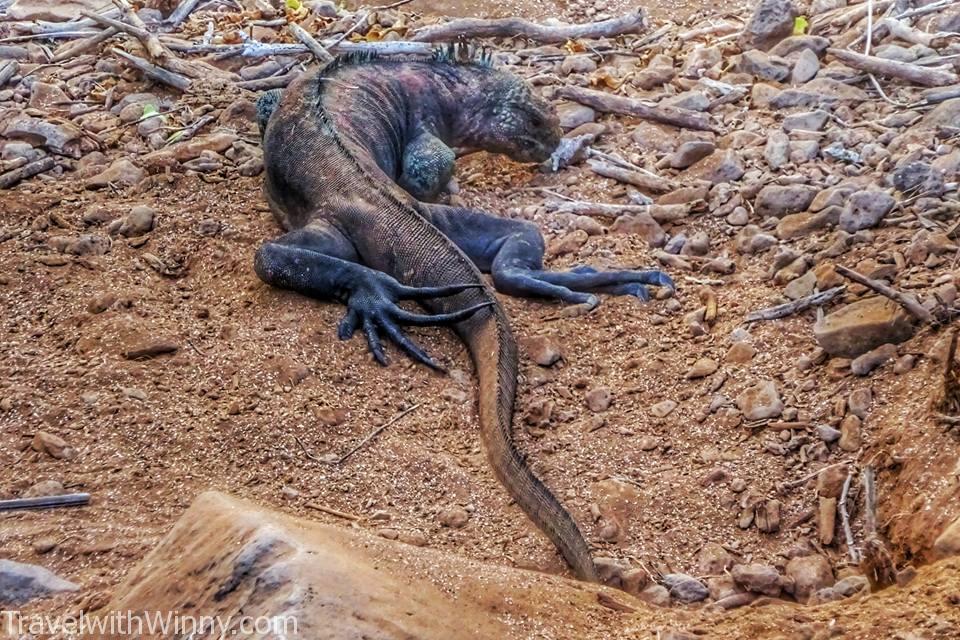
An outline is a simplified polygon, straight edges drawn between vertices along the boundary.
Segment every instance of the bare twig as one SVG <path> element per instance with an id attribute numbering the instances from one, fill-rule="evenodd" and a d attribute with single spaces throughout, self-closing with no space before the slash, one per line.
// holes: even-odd
<path id="1" fill-rule="evenodd" d="M 556 94 L 560 97 L 575 101 L 601 111 L 633 116 L 670 125 L 691 129 L 716 132 L 708 116 L 704 114 L 688 110 L 657 105 L 649 107 L 638 100 L 580 87 L 566 86 L 560 88 Z"/>
<path id="2" fill-rule="evenodd" d="M 287 26 L 290 33 L 304 44 L 321 64 L 328 63 L 334 59 L 333 55 L 308 32 L 299 25 L 295 23 L 291 23 Z"/>
<path id="3" fill-rule="evenodd" d="M 859 554 L 855 545 L 848 512 L 847 507 L 847 501 L 852 480 L 855 471 L 851 468 L 846 478 L 843 486 L 839 503 L 839 509 L 848 551 L 851 561 L 855 564 L 859 562 Z"/>
<path id="4" fill-rule="evenodd" d="M 667 179 L 656 175 L 629 169 L 599 160 L 591 159 L 586 162 L 591 170 L 601 176 L 638 187 L 642 190 L 654 193 L 660 193 L 672 190 L 674 186 L 672 182 Z"/>
<path id="5" fill-rule="evenodd" d="M 361 516 L 345 512 L 313 502 L 308 502 L 305 506 L 309 508 L 314 509 L 333 516 L 353 521 L 358 521 L 362 519 Z"/>
<path id="6" fill-rule="evenodd" d="M 846 290 L 846 286 L 838 286 L 822 292 L 818 292 L 793 301 L 772 307 L 751 312 L 743 320 L 748 323 L 766 320 L 780 319 L 800 312 L 814 306 L 820 306 L 834 299 Z"/>
<path id="7" fill-rule="evenodd" d="M 127 61 L 133 66 L 144 72 L 147 76 L 176 88 L 182 91 L 187 91 L 191 85 L 191 80 L 187 77 L 167 70 L 117 48 L 110 48 L 110 52 L 121 57 Z"/>
<path id="8" fill-rule="evenodd" d="M 182 0 L 177 7 L 168 17 L 164 22 L 164 26 L 172 31 L 177 28 L 189 15 L 194 9 L 200 0 Z"/>
<path id="9" fill-rule="evenodd" d="M 379 427 L 374 430 L 364 438 L 355 446 L 339 458 L 328 464 L 339 465 L 345 461 L 374 438 L 387 428 L 415 410 L 422 405 L 417 404 L 399 413 Z"/>
<path id="10" fill-rule="evenodd" d="M 657 223 L 669 223 L 687 217 L 691 210 L 691 203 L 666 205 L 653 205 L 611 204 L 569 200 L 561 202 L 547 202 L 547 207 L 556 212 L 591 216 L 615 218 L 625 214 L 633 214 L 648 213 Z"/>
<path id="11" fill-rule="evenodd" d="M 921 321 L 928 324 L 933 322 L 935 317 L 921 305 L 911 295 L 900 292 L 883 283 L 865 276 L 853 270 L 838 264 L 835 269 L 840 274 L 873 290 L 880 294 L 893 300 Z"/>
<path id="12" fill-rule="evenodd" d="M 99 44 L 115 36 L 119 31 L 113 27 L 109 27 L 99 33 L 90 37 L 74 42 L 62 47 L 51 59 L 51 63 L 57 63 L 70 59 L 95 47 Z"/>
<path id="13" fill-rule="evenodd" d="M 470 18 L 457 19 L 443 24 L 429 26 L 418 30 L 414 35 L 413 40 L 423 42 L 439 42 L 465 38 L 506 37 L 523 37 L 536 41 L 547 43 L 561 43 L 571 40 L 589 38 L 614 37 L 619 35 L 639 33 L 649 28 L 644 10 L 639 10 L 633 13 L 603 21 L 574 25 L 565 25 L 551 26 L 533 23 L 519 18 L 488 19 Z"/>

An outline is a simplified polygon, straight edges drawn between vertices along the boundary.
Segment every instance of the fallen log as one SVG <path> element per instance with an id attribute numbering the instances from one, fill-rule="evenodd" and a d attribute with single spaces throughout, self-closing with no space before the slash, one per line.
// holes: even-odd
<path id="1" fill-rule="evenodd" d="M 892 78 L 901 79 L 911 83 L 929 87 L 937 87 L 960 83 L 960 76 L 944 68 L 930 68 L 903 62 L 878 58 L 843 49 L 828 48 L 826 52 L 848 66 L 864 72 Z"/>
<path id="2" fill-rule="evenodd" d="M 23 180 L 49 170 L 55 166 L 56 162 L 52 156 L 47 156 L 0 175 L 0 189 L 6 189 L 11 187 Z"/>
<path id="3" fill-rule="evenodd" d="M 456 40 L 460 38 L 519 37 L 546 43 L 562 43 L 570 40 L 615 37 L 619 35 L 641 33 L 649 27 L 645 12 L 641 9 L 636 12 L 612 19 L 584 24 L 562 25 L 553 26 L 534 23 L 520 18 L 485 19 L 475 18 L 456 19 L 446 23 L 424 27 L 414 33 L 413 40 L 420 42 L 439 42 Z"/>
<path id="4" fill-rule="evenodd" d="M 633 116 L 669 125 L 698 130 L 717 132 L 707 115 L 692 111 L 672 107 L 660 106 L 648 106 L 635 99 L 614 95 L 600 91 L 578 87 L 568 86 L 560 88 L 557 92 L 558 97 L 566 98 L 604 112 Z"/>

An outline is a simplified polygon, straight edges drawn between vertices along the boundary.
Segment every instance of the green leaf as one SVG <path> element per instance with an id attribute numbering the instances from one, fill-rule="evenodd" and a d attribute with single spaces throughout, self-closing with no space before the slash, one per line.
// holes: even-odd
<path id="1" fill-rule="evenodd" d="M 156 106 L 150 103 L 144 105 L 142 114 L 139 120 L 145 120 L 145 119 L 159 115 L 159 111 L 158 111 Z"/>
<path id="2" fill-rule="evenodd" d="M 288 9 L 295 12 L 301 10 L 302 3 L 298 0 L 286 0 L 285 4 Z"/>
<path id="3" fill-rule="evenodd" d="M 793 30 L 793 35 L 799 36 L 804 34 L 809 26 L 808 20 L 803 16 L 799 16 L 795 18 Z"/>
<path id="4" fill-rule="evenodd" d="M 177 141 L 184 136 L 184 130 L 179 130 L 170 135 L 166 140 L 166 144 L 172 144 Z"/>

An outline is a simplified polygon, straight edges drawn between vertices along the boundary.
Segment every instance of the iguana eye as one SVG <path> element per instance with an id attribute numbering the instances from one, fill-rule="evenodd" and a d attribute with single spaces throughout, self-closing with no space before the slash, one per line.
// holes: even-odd
<path id="1" fill-rule="evenodd" d="M 535 114 L 530 117 L 530 122 L 533 127 L 538 128 L 542 126 L 544 122 L 541 116 Z"/>

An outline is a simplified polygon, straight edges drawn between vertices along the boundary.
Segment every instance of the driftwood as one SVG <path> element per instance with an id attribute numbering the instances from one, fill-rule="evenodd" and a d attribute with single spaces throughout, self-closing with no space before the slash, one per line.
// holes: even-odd
<path id="1" fill-rule="evenodd" d="M 279 88 L 284 88 L 290 84 L 293 80 L 303 73 L 301 70 L 295 70 L 282 75 L 258 79 L 237 82 L 234 86 L 252 91 L 262 91 Z"/>
<path id="2" fill-rule="evenodd" d="M 648 106 L 635 99 L 614 95 L 600 91 L 576 87 L 569 86 L 558 89 L 557 96 L 575 101 L 600 111 L 633 116 L 665 124 L 691 129 L 716 132 L 707 115 L 701 113 L 677 108 L 661 106 Z"/>
<path id="3" fill-rule="evenodd" d="M 113 27 L 108 28 L 93 36 L 65 45 L 59 49 L 51 59 L 51 63 L 58 63 L 75 57 L 95 47 L 101 43 L 115 36 L 119 31 Z"/>
<path id="4" fill-rule="evenodd" d="M 0 61 L 0 89 L 14 76 L 19 72 L 19 63 L 15 60 L 9 60 L 5 61 Z"/>
<path id="5" fill-rule="evenodd" d="M 199 4 L 199 0 L 182 0 L 174 11 L 168 16 L 163 25 L 170 30 L 176 29 L 189 15 L 195 8 Z"/>
<path id="6" fill-rule="evenodd" d="M 625 168 L 612 163 L 590 158 L 587 163 L 591 170 L 599 175 L 624 183 L 632 185 L 649 192 L 660 193 L 672 190 L 675 186 L 667 179 L 648 172 L 643 172 Z"/>
<path id="7" fill-rule="evenodd" d="M 23 180 L 52 169 L 56 163 L 53 157 L 47 156 L 38 160 L 29 163 L 25 165 L 2 174 L 0 174 L 0 189 L 5 189 L 13 186 Z"/>
<path id="8" fill-rule="evenodd" d="M 413 40 L 420 42 L 437 42 L 450 41 L 462 38 L 512 37 L 518 36 L 545 43 L 562 43 L 575 39 L 615 37 L 619 35 L 641 33 L 649 27 L 644 10 L 638 10 L 637 12 L 602 21 L 583 24 L 551 26 L 534 23 L 520 18 L 487 19 L 471 18 L 457 19 L 446 23 L 424 27 L 414 33 Z"/>
<path id="9" fill-rule="evenodd" d="M 289 32 L 295 37 L 302 42 L 318 61 L 322 64 L 332 61 L 335 58 L 313 36 L 299 25 L 295 23 L 289 23 L 288 28 Z"/>
<path id="10" fill-rule="evenodd" d="M 846 286 L 838 286 L 825 291 L 816 293 L 784 304 L 752 312 L 745 317 L 744 321 L 748 323 L 766 320 L 780 319 L 798 313 L 811 307 L 823 305 L 837 297 L 846 290 Z"/>
<path id="11" fill-rule="evenodd" d="M 149 77 L 153 79 L 178 89 L 181 91 L 186 91 L 191 87 L 192 81 L 187 77 L 155 65 L 143 59 L 116 48 L 109 48 L 110 52 L 121 57 Z"/>
<path id="12" fill-rule="evenodd" d="M 829 48 L 827 52 L 848 66 L 858 70 L 877 75 L 905 80 L 911 83 L 929 87 L 937 87 L 960 83 L 960 76 L 943 68 L 930 68 L 903 62 L 878 58 L 842 49 Z"/>
<path id="13" fill-rule="evenodd" d="M 601 217 L 616 218 L 625 214 L 635 214 L 647 213 L 657 222 L 663 224 L 673 222 L 688 217 L 692 208 L 692 204 L 650 205 L 612 204 L 578 201 L 563 201 L 559 202 L 547 202 L 547 207 L 554 212 Z"/>
<path id="14" fill-rule="evenodd" d="M 865 276 L 853 270 L 838 264 L 835 270 L 845 277 L 866 286 L 880 294 L 893 300 L 899 304 L 907 311 L 925 324 L 933 323 L 934 319 L 933 315 L 910 295 L 902 293 L 883 283 Z"/>

